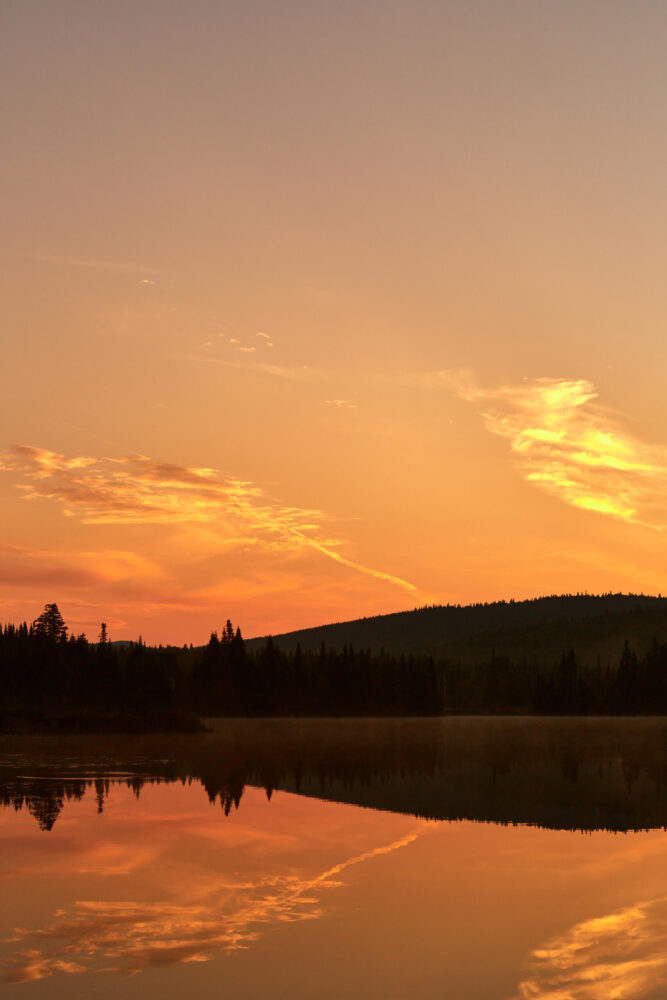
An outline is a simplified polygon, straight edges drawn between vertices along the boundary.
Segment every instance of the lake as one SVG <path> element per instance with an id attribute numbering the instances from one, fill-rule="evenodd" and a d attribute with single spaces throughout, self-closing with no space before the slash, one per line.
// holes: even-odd
<path id="1" fill-rule="evenodd" d="M 605 1000 L 667 998 L 667 719 L 601 719 L 456 718 L 396 720 L 216 720 L 209 734 L 154 736 L 25 736 L 0 738 L 0 979 L 7 994 L 30 998 L 100 997 L 361 998 L 365 1000 Z"/>

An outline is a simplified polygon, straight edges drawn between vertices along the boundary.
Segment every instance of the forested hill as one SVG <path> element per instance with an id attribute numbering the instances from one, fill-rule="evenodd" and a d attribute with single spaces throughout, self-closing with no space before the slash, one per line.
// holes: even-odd
<path id="1" fill-rule="evenodd" d="M 667 642 L 667 598 L 620 593 L 599 595 L 569 595 L 542 597 L 524 601 L 502 601 L 485 604 L 436 606 L 305 629 L 274 636 L 277 647 L 289 653 L 299 645 L 303 651 L 318 651 L 322 643 L 339 651 L 345 646 L 397 654 L 428 654 L 466 663 L 479 663 L 494 654 L 517 660 L 527 658 L 533 663 L 556 663 L 565 649 L 575 648 L 581 662 L 594 658 L 617 660 L 619 650 L 626 639 L 638 650 L 647 649 L 654 638 Z M 265 645 L 266 637 L 245 640 L 249 650 Z"/>

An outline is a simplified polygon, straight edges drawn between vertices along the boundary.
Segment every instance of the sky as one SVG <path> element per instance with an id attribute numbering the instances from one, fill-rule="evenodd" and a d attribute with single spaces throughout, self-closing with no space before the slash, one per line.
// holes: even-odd
<path id="1" fill-rule="evenodd" d="M 667 122 L 666 6 L 651 2 L 511 0 L 376 2 L 169 0 L 5 0 L 0 13 L 0 84 L 3 94 L 0 422 L 0 621 L 31 620 L 55 600 L 72 630 L 95 638 L 103 620 L 112 638 L 200 644 L 229 617 L 249 636 L 422 606 L 583 591 L 663 592 L 667 549 L 667 404 L 665 397 L 667 294 Z"/>

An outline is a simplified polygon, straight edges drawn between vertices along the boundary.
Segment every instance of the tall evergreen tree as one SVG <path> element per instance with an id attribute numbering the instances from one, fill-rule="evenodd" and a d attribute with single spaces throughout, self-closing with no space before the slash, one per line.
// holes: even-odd
<path id="1" fill-rule="evenodd" d="M 66 639 L 68 630 L 56 603 L 46 604 L 42 613 L 33 623 L 33 630 L 35 635 L 43 637 L 51 641 L 57 641 Z"/>

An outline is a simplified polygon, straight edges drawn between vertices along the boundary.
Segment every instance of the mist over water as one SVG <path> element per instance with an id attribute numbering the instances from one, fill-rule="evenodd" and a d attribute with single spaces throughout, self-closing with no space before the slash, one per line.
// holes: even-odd
<path id="1" fill-rule="evenodd" d="M 218 802 L 226 815 L 241 807 L 246 786 L 264 787 L 269 799 L 276 788 L 313 797 L 436 820 L 467 820 L 540 826 L 556 829 L 625 831 L 667 827 L 667 722 L 661 719 L 552 719 L 474 717 L 441 719 L 386 719 L 212 720 L 213 732 L 191 735 L 16 737 L 0 739 L 0 804 L 30 811 L 42 829 L 51 830 L 67 803 L 94 794 L 100 814 L 114 785 L 129 786 L 138 798 L 144 785 L 179 782 L 200 786 L 210 802 Z"/>

